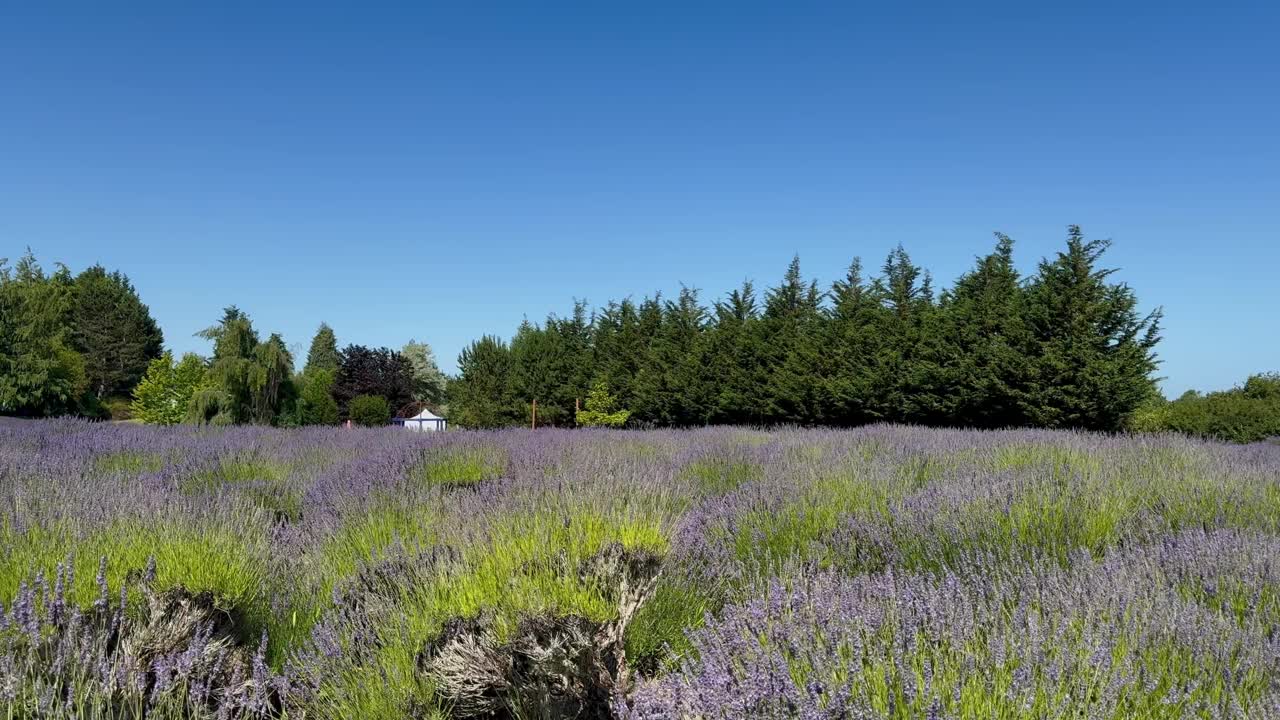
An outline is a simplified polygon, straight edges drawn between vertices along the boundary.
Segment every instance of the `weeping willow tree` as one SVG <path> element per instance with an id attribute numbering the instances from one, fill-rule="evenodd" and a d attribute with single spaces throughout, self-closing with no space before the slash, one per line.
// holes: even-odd
<path id="1" fill-rule="evenodd" d="M 279 334 L 273 334 L 264 342 L 260 341 L 249 317 L 234 305 L 226 309 L 220 323 L 200 332 L 197 336 L 213 341 L 214 348 L 207 375 L 208 384 L 192 397 L 187 416 L 188 422 L 203 424 L 232 424 L 239 423 L 272 424 L 279 418 L 295 395 L 292 383 L 293 359 Z"/>

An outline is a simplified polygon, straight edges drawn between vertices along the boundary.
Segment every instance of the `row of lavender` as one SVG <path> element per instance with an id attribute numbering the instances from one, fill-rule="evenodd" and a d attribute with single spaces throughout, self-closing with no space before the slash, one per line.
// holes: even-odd
<path id="1" fill-rule="evenodd" d="M 878 426 L 855 431 L 527 432 L 416 434 L 371 430 L 165 429 L 70 422 L 0 422 L 0 703 L 15 717 L 981 717 L 1280 717 L 1280 446 L 1221 447 L 1177 438 L 1133 438 L 1029 431 L 984 433 Z"/>

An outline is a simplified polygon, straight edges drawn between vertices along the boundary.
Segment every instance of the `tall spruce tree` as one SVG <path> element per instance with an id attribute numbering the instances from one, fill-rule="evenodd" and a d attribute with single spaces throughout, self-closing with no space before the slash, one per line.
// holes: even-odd
<path id="1" fill-rule="evenodd" d="M 151 361 L 160 357 L 163 351 L 163 334 L 127 277 L 118 271 L 109 273 L 99 264 L 80 273 L 74 280 L 73 307 L 71 321 L 71 343 L 84 358 L 86 377 L 92 392 L 100 398 L 128 395 L 146 372 Z"/>
<path id="2" fill-rule="evenodd" d="M 781 283 L 767 292 L 762 322 L 763 339 L 762 347 L 767 373 L 763 394 L 766 401 L 766 417 L 770 422 L 812 424 L 821 421 L 821 402 L 818 384 L 814 381 L 822 353 L 820 332 L 822 315 L 821 306 L 822 298 L 815 281 L 805 281 L 801 273 L 799 257 L 794 256 Z"/>
<path id="3" fill-rule="evenodd" d="M 304 371 L 308 372 L 312 370 L 326 370 L 336 373 L 340 364 L 340 355 L 334 330 L 326 323 L 322 322 L 311 342 Z"/>
<path id="4" fill-rule="evenodd" d="M 830 293 L 832 302 L 824 328 L 824 372 L 820 378 L 823 394 L 824 415 L 828 423 L 843 426 L 854 426 L 883 419 L 884 407 L 875 401 L 880 391 L 877 365 L 882 349 L 882 330 L 885 312 L 881 293 L 863 277 L 862 261 L 856 257 L 851 263 L 844 278 L 833 283 Z"/>
<path id="5" fill-rule="evenodd" d="M 765 388 L 768 378 L 763 362 L 764 350 L 759 308 L 753 283 L 745 280 L 741 287 L 732 291 L 724 300 L 715 304 L 713 318 L 708 333 L 708 381 L 711 385 L 714 405 L 712 423 L 761 424 L 768 410 L 768 401 L 765 395 Z"/>
<path id="6" fill-rule="evenodd" d="M 1111 241 L 1085 239 L 1080 227 L 1072 225 L 1068 230 L 1067 248 L 1051 260 L 1043 260 L 1027 291 L 1027 317 L 1036 353 L 1034 384 L 1030 390 L 1028 409 L 1031 421 L 1042 427 L 1114 431 L 1122 428 L 1128 417 L 1156 392 L 1154 373 L 1158 364 L 1154 348 L 1159 339 L 1160 309 L 1140 316 L 1134 292 L 1125 284 L 1107 282 L 1115 270 L 1097 267 Z"/>
<path id="7" fill-rule="evenodd" d="M 928 272 L 914 264 L 902 245 L 898 245 L 886 258 L 881 277 L 876 280 L 876 290 L 886 311 L 880 325 L 882 341 L 878 349 L 875 386 L 881 388 L 873 402 L 882 418 L 901 422 L 930 424 L 945 420 L 941 372 L 938 362 L 941 353 L 937 347 L 937 324 L 931 278 Z"/>
<path id="8" fill-rule="evenodd" d="M 1035 350 L 1026 320 L 1026 293 L 1013 262 L 1013 242 L 1007 235 L 996 233 L 997 245 L 993 252 L 978 260 L 975 268 L 959 278 L 953 288 L 944 294 L 941 304 L 946 416 L 948 424 L 983 428 L 1016 427 L 1029 424 L 1029 387 L 1032 375 Z"/>
<path id="9" fill-rule="evenodd" d="M 452 421 L 461 427 L 476 428 L 496 428 L 519 422 L 521 411 L 514 400 L 510 378 L 511 354 L 508 345 L 496 337 L 486 335 L 473 342 L 461 352 L 458 361 L 459 374 L 449 385 L 449 397 Z"/>

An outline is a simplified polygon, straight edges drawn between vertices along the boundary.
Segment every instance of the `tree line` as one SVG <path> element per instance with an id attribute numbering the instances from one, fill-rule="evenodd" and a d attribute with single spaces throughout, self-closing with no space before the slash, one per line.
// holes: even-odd
<path id="1" fill-rule="evenodd" d="M 1086 239 L 1079 227 L 1070 226 L 1065 248 L 1040 262 L 1035 273 L 1023 278 L 1014 265 L 1013 240 L 997 233 L 995 247 L 946 290 L 936 293 L 930 275 L 899 245 L 872 276 L 854 259 L 843 278 L 824 289 L 804 277 L 796 257 L 778 283 L 759 294 L 749 281 L 708 307 L 693 288 L 683 288 L 675 297 L 614 301 L 594 311 L 577 301 L 568 317 L 550 316 L 543 323 L 522 322 L 509 343 L 489 334 L 473 342 L 459 355 L 459 374 L 449 387 L 451 422 L 468 428 L 528 424 L 535 399 L 539 424 L 574 425 L 580 399 L 601 388 L 629 412 L 630 425 L 682 427 L 709 424 L 778 424 L 852 426 L 881 421 L 982 428 L 1027 427 L 1121 430 L 1139 408 L 1157 397 L 1155 348 L 1160 338 L 1160 310 L 1140 314 L 1136 293 L 1100 264 L 1110 241 Z"/>
<path id="2" fill-rule="evenodd" d="M 289 426 L 338 423 L 350 418 L 365 424 L 385 424 L 392 414 L 415 403 L 440 407 L 445 401 L 446 381 L 428 344 L 411 340 L 400 351 L 351 344 L 340 351 L 333 329 L 322 323 L 312 342 L 304 367 L 295 373 L 294 358 L 279 333 L 262 339 L 248 315 L 237 307 L 228 307 L 219 322 L 197 334 L 213 343 L 209 357 L 189 353 L 178 359 L 164 349 L 163 333 L 126 275 L 96 265 L 74 276 L 64 264 L 47 273 L 29 251 L 12 266 L 0 259 L 0 414 L 33 417 L 73 415 L 95 418 L 131 418 L 154 424 L 265 424 Z"/>
<path id="3" fill-rule="evenodd" d="M 170 352 L 153 361 L 134 392 L 132 409 L 137 419 L 154 424 L 194 423 L 215 425 L 256 424 L 285 426 L 334 425 L 346 420 L 365 425 L 385 425 L 396 411 L 410 412 L 416 404 L 440 407 L 445 399 L 447 377 L 439 370 L 429 344 L 410 340 L 400 351 L 351 344 L 340 350 L 333 329 L 323 322 L 311 342 L 304 367 L 295 373 L 293 357 L 278 333 L 262 340 L 247 314 L 233 305 L 225 309 L 221 321 L 198 334 L 214 343 L 209 359 L 190 353 L 176 361 Z"/>

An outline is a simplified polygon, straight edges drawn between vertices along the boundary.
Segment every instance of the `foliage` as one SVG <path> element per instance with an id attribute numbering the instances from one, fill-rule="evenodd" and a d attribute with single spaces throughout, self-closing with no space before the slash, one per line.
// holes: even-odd
<path id="1" fill-rule="evenodd" d="M 339 367 L 341 359 L 335 334 L 331 327 L 322 322 L 311 342 L 304 371 L 325 370 L 336 373 Z"/>
<path id="2" fill-rule="evenodd" d="M 380 395 L 394 412 L 414 400 L 414 381 L 413 366 L 407 357 L 386 347 L 374 349 L 358 345 L 349 345 L 341 352 L 340 363 L 333 389 L 333 394 L 345 416 L 350 417 L 350 404 L 359 395 Z"/>
<path id="3" fill-rule="evenodd" d="M 71 326 L 74 308 L 74 284 L 69 271 L 62 265 L 51 275 L 46 275 L 29 250 L 11 269 L 0 259 L 0 413 L 29 416 L 46 416 L 75 413 L 85 402 L 89 384 L 84 357 L 74 349 Z"/>
<path id="4" fill-rule="evenodd" d="M 617 434 L 561 430 L 412 433 L 391 429 L 153 427 L 59 420 L 0 423 L 0 699 L 25 717 L 123 712 L 154 718 L 271 717 L 455 718 L 462 707 L 526 717 L 878 717 L 1033 718 L 1083 714 L 1168 720 L 1266 717 L 1280 680 L 1279 446 L 1211 444 L 1185 438 L 1029 430 L 972 432 L 880 425 L 841 431 L 716 429 Z M 1251 396 L 1271 397 L 1274 378 L 1246 383 Z M 120 622 L 102 628 L 102 608 Z M 578 709 L 563 712 L 566 693 Z"/>
<path id="5" fill-rule="evenodd" d="M 1099 267 L 1107 242 L 1085 240 L 1079 228 L 1071 226 L 1065 251 L 1041 262 L 1036 275 L 1023 279 L 1014 266 L 1012 239 L 998 233 L 995 249 L 937 297 L 929 274 L 900 245 L 889 254 L 876 277 L 866 277 L 859 259 L 825 292 L 803 275 L 795 257 L 780 282 L 759 298 L 749 282 L 707 309 L 694 288 L 683 288 L 674 300 L 660 296 L 609 303 L 589 318 L 584 304 L 576 301 L 572 318 L 521 323 L 509 346 L 490 336 L 471 344 L 460 358 L 461 375 L 450 387 L 452 420 L 461 427 L 492 427 L 528 423 L 531 402 L 537 399 L 540 425 L 569 425 L 569 408 L 597 381 L 604 382 L 631 413 L 632 425 L 686 427 L 713 423 L 851 426 L 880 421 L 995 428 L 1033 426 L 1118 431 L 1153 394 L 1160 312 L 1139 316 L 1134 291 L 1109 279 L 1114 271 Z"/>
<path id="6" fill-rule="evenodd" d="M 163 350 L 163 334 L 127 277 L 118 271 L 109 273 L 100 265 L 94 265 L 76 276 L 74 283 L 71 343 L 85 358 L 86 377 L 92 392 L 99 398 L 128 395 L 140 380 L 151 361 L 159 358 Z"/>
<path id="7" fill-rule="evenodd" d="M 358 425 L 370 427 L 385 426 L 391 418 L 391 412 L 386 398 L 376 395 L 359 395 L 352 399 L 349 406 L 349 416 L 352 422 Z"/>
<path id="8" fill-rule="evenodd" d="M 448 379 L 437 365 L 433 351 L 427 343 L 411 340 L 402 348 L 401 353 L 412 365 L 414 386 L 413 399 L 418 402 L 438 405 L 445 400 Z"/>
<path id="9" fill-rule="evenodd" d="M 514 424 L 521 416 L 512 394 L 512 384 L 509 378 L 512 360 L 510 347 L 500 339 L 485 335 L 462 350 L 459 359 L 459 377 L 449 385 L 450 406 L 453 412 L 453 422 L 461 427 L 491 428 Z"/>
<path id="10" fill-rule="evenodd" d="M 597 382 L 588 394 L 585 404 L 585 409 L 576 412 L 576 421 L 579 426 L 590 427 L 622 428 L 630 416 L 630 411 L 618 407 L 617 398 L 609 392 L 607 385 L 603 382 Z"/>
<path id="11" fill-rule="evenodd" d="M 297 409 L 300 425 L 337 425 L 340 420 L 340 412 L 337 402 L 332 395 L 332 390 L 335 380 L 335 374 L 333 370 L 321 368 L 309 368 L 296 382 L 300 387 Z"/>
<path id="12" fill-rule="evenodd" d="M 1131 429 L 1150 432 L 1174 431 L 1206 438 L 1242 443 L 1250 443 L 1280 437 L 1280 373 L 1269 373 L 1250 376 L 1244 384 L 1230 390 L 1203 394 L 1190 392 L 1173 401 L 1155 400 L 1143 406 L 1130 423 Z"/>
<path id="13" fill-rule="evenodd" d="M 194 354 L 186 353 L 176 365 L 171 353 L 166 352 L 150 363 L 145 374 L 133 391 L 132 415 L 145 423 L 159 425 L 172 425 L 180 422 L 185 418 L 193 397 L 204 385 L 206 374 L 205 360 Z"/>
<path id="14" fill-rule="evenodd" d="M 186 420 L 197 423 L 222 424 L 241 423 L 274 424 L 293 399 L 295 391 L 292 383 L 293 365 L 292 357 L 279 334 L 272 334 L 265 343 L 261 341 L 248 316 L 234 306 L 226 308 L 220 323 L 197 334 L 214 342 L 213 355 L 208 368 L 207 387 L 194 394 Z"/>
<path id="15" fill-rule="evenodd" d="M 1066 250 L 1040 264 L 1039 272 L 1027 288 L 1027 318 L 1033 340 L 1035 382 L 1030 392 L 1029 415 L 1035 424 L 1046 427 L 1120 429 L 1135 409 L 1156 393 L 1153 373 L 1157 366 L 1153 349 L 1159 338 L 1159 309 L 1141 318 L 1137 312 L 1137 298 L 1127 285 L 1106 282 L 1114 270 L 1097 268 L 1097 262 L 1109 246 L 1109 241 L 1086 241 L 1079 227 L 1071 226 Z"/>

